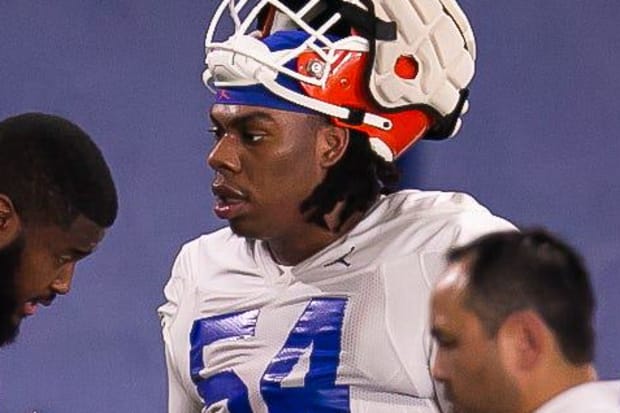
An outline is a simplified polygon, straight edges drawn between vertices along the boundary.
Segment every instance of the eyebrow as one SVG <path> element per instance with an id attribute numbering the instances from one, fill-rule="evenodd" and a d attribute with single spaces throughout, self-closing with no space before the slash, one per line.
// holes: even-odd
<path id="1" fill-rule="evenodd" d="M 79 258 L 82 258 L 87 256 L 93 253 L 96 249 L 97 248 L 83 250 L 78 248 L 69 248 L 68 251 L 71 254 Z"/>

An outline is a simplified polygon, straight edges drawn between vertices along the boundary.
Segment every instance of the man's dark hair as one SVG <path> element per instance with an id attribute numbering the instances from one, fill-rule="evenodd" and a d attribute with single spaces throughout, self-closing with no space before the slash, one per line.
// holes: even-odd
<path id="1" fill-rule="evenodd" d="M 344 223 L 354 212 L 366 212 L 372 205 L 381 193 L 389 193 L 394 191 L 399 179 L 399 173 L 394 163 L 386 161 L 371 149 L 368 136 L 362 132 L 351 129 L 348 146 L 342 158 L 328 170 L 326 177 L 314 190 L 312 194 L 301 204 L 301 211 L 308 214 L 308 221 L 323 227 L 327 226 L 324 219 L 324 215 L 332 211 L 338 202 L 344 201 L 345 205 L 339 216 L 339 224 Z"/>
<path id="2" fill-rule="evenodd" d="M 6 119 L 0 123 L 0 192 L 9 197 L 22 220 L 27 223 L 52 224 L 67 228 L 80 213 L 102 227 L 110 227 L 115 220 L 118 208 L 116 190 L 108 167 L 99 149 L 85 132 L 76 125 L 61 117 L 39 113 L 26 113 Z"/>
<path id="3" fill-rule="evenodd" d="M 494 337 L 505 319 L 514 312 L 530 309 L 536 312 L 553 332 L 565 359 L 576 365 L 592 362 L 594 354 L 594 334 L 592 322 L 595 302 L 588 274 L 580 256 L 570 246 L 541 228 L 522 232 L 500 232 L 485 236 L 467 245 L 450 251 L 447 260 L 451 264 L 458 262 L 464 264 L 469 276 L 468 280 L 466 304 L 476 313 L 488 334 Z"/>

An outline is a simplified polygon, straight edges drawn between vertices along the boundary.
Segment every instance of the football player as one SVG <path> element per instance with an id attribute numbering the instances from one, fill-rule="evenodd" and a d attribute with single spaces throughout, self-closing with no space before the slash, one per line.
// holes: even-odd
<path id="1" fill-rule="evenodd" d="M 582 413 L 587 412 L 620 413 L 620 381 L 597 381 L 593 364 L 594 352 L 594 336 L 593 317 L 595 301 L 587 270 L 576 252 L 562 241 L 543 230 L 489 234 L 448 254 L 449 267 L 446 277 L 439 282 L 432 293 L 432 333 L 438 344 L 432 371 L 435 378 L 445 384 L 447 394 L 459 411 L 466 413 Z"/>
<path id="2" fill-rule="evenodd" d="M 510 223 L 493 215 L 467 194 L 409 190 L 393 192 L 398 176 L 393 160 L 420 138 L 439 139 L 455 134 L 466 106 L 467 87 L 474 73 L 475 44 L 468 20 L 454 0 L 292 1 L 222 1 L 207 32 L 205 83 L 217 93 L 210 114 L 215 142 L 207 160 L 214 173 L 215 215 L 228 221 L 230 226 L 187 243 L 177 257 L 165 289 L 166 303 L 160 308 L 169 378 L 169 413 L 203 412 L 260 413 L 272 412 L 436 412 L 439 408 L 435 386 L 430 374 L 431 344 L 428 325 L 429 292 L 442 272 L 444 251 L 489 231 L 513 229 Z"/>
<path id="3" fill-rule="evenodd" d="M 49 306 L 56 296 L 68 293 L 77 261 L 92 253 L 104 236 L 105 230 L 113 224 L 117 213 L 117 199 L 115 187 L 107 165 L 100 151 L 87 134 L 76 125 L 60 117 L 38 113 L 28 113 L 4 119 L 0 124 L 0 346 L 10 343 L 17 336 L 21 320 L 36 313 L 39 305 Z"/>

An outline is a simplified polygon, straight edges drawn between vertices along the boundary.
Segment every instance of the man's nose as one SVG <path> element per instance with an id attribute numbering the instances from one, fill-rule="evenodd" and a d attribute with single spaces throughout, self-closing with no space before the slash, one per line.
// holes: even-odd
<path id="1" fill-rule="evenodd" d="M 238 139 L 234 134 L 226 133 L 218 140 L 208 156 L 207 161 L 208 165 L 213 169 L 217 171 L 228 170 L 234 172 L 240 172 L 240 165 L 238 149 Z"/>
<path id="2" fill-rule="evenodd" d="M 73 277 L 75 269 L 75 263 L 71 263 L 73 264 L 68 265 L 66 269 L 52 282 L 51 288 L 54 293 L 62 295 L 66 294 L 70 291 Z"/>
<path id="3" fill-rule="evenodd" d="M 436 353 L 436 354 L 431 364 L 431 374 L 435 380 L 440 381 L 445 381 L 447 377 L 446 378 L 446 373 L 444 365 L 444 358 L 440 351 Z"/>

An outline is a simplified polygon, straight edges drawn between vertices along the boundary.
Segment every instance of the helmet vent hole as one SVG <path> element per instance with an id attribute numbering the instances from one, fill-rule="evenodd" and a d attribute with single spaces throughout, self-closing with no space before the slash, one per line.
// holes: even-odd
<path id="1" fill-rule="evenodd" d="M 401 78 L 406 79 L 413 79 L 417 76 L 418 72 L 418 64 L 416 60 L 412 56 L 408 55 L 400 55 L 396 61 L 394 69 L 395 73 Z"/>

